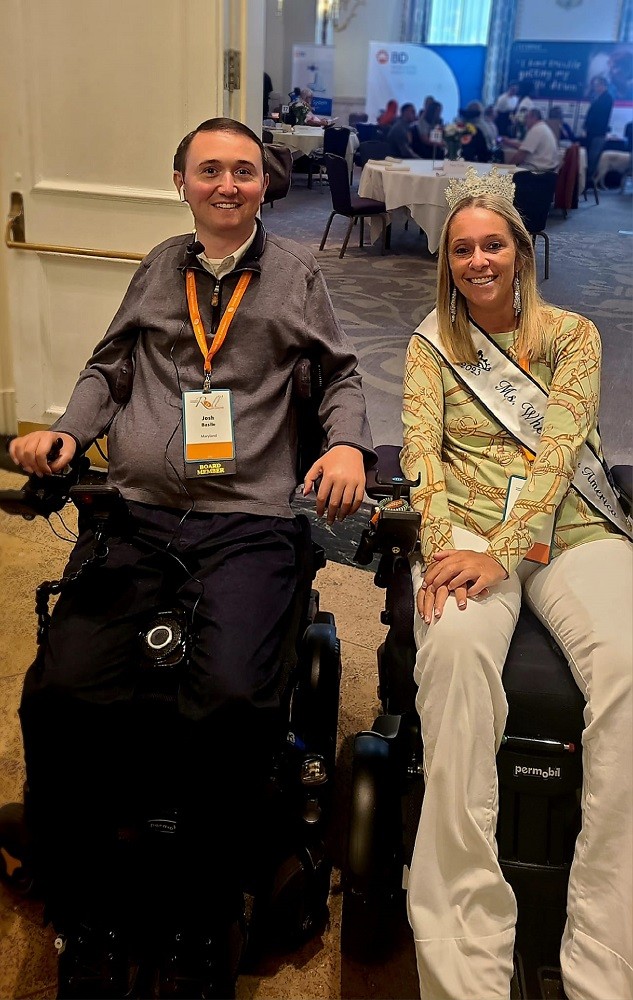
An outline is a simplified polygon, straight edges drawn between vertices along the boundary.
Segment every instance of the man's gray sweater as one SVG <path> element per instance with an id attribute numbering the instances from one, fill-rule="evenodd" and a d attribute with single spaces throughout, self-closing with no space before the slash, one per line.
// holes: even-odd
<path id="1" fill-rule="evenodd" d="M 191 235 L 176 236 L 153 249 L 139 266 L 114 320 L 81 373 L 66 411 L 53 427 L 74 436 L 82 447 L 108 430 L 109 479 L 127 499 L 148 504 L 210 512 L 238 512 L 291 517 L 290 499 L 296 488 L 297 421 L 292 392 L 292 369 L 299 358 L 308 356 L 322 364 L 323 392 L 319 415 L 329 447 L 345 443 L 359 448 L 371 462 L 373 451 L 356 357 L 336 318 L 323 276 L 312 254 L 298 244 L 266 234 L 259 222 L 255 240 L 235 270 L 217 282 L 191 251 Z M 181 392 L 202 389 L 203 358 L 189 321 L 184 271 L 194 268 L 200 312 L 208 339 L 212 336 L 242 271 L 250 270 L 253 275 L 221 348 L 213 359 L 212 388 L 232 390 L 237 474 L 186 480 L 184 467 Z M 216 287 L 219 293 L 217 308 L 210 303 Z"/>

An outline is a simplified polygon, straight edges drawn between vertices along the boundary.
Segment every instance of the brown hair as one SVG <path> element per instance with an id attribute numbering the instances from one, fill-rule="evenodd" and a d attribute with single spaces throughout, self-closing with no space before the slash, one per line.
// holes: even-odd
<path id="1" fill-rule="evenodd" d="M 445 221 L 440 239 L 438 258 L 437 293 L 437 315 L 438 329 L 442 343 L 454 361 L 461 363 L 477 363 L 477 357 L 470 333 L 470 323 L 466 299 L 457 291 L 456 318 L 454 324 L 450 318 L 450 302 L 453 286 L 448 254 L 450 228 L 455 217 L 466 208 L 481 208 L 494 212 L 507 223 L 516 251 L 521 300 L 521 311 L 517 319 L 516 349 L 520 357 L 537 358 L 544 348 L 544 330 L 542 316 L 543 301 L 537 288 L 535 256 L 532 241 L 518 212 L 509 200 L 499 195 L 483 194 L 461 199 L 453 208 Z"/>
<path id="2" fill-rule="evenodd" d="M 258 147 L 261 153 L 263 173 L 268 173 L 268 165 L 265 148 L 261 140 L 248 126 L 234 119 L 219 117 L 204 121 L 182 139 L 177 148 L 173 162 L 173 169 L 184 176 L 188 149 L 194 137 L 201 132 L 223 132 L 241 135 L 253 141 Z"/>

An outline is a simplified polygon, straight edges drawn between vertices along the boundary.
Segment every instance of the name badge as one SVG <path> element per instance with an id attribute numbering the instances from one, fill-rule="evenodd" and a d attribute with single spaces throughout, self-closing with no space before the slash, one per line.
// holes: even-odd
<path id="1" fill-rule="evenodd" d="M 551 558 L 551 551 L 554 528 L 554 514 L 537 534 L 537 536 L 533 545 L 524 557 L 530 561 L 536 562 L 547 565 Z M 512 509 L 526 481 L 526 477 L 512 476 L 509 481 L 503 518 L 504 522 L 508 520 Z"/>
<path id="2" fill-rule="evenodd" d="M 183 406 L 184 448 L 185 474 L 187 478 L 198 478 L 203 476 L 235 474 L 236 470 L 234 431 L 233 424 L 231 391 L 227 389 L 215 389 L 209 392 L 195 391 L 187 391 L 182 394 Z"/>

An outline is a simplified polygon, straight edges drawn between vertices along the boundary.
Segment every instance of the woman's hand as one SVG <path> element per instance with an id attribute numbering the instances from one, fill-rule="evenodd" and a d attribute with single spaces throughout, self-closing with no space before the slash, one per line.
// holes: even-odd
<path id="1" fill-rule="evenodd" d="M 458 606 L 462 610 L 466 608 L 467 599 L 487 595 L 489 587 L 507 578 L 507 572 L 496 559 L 486 553 L 469 550 L 445 550 L 434 555 L 433 562 L 425 572 L 422 587 L 418 593 L 418 610 L 428 624 L 432 617 L 440 618 L 449 593 L 454 593 Z"/>

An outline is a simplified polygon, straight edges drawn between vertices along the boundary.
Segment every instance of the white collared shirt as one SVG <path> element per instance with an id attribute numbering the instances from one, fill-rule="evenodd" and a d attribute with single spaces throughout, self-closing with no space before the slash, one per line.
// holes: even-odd
<path id="1" fill-rule="evenodd" d="M 211 259 L 207 257 L 205 253 L 199 254 L 198 259 L 204 268 L 208 271 L 218 280 L 232 271 L 237 265 L 253 242 L 256 234 L 257 228 L 256 223 L 251 234 L 244 243 L 229 255 L 221 259 Z M 195 239 L 198 234 L 194 234 Z"/>

